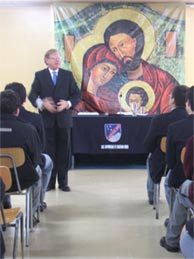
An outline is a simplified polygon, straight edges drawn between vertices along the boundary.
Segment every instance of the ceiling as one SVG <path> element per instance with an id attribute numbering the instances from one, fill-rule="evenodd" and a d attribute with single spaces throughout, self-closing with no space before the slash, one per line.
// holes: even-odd
<path id="1" fill-rule="evenodd" d="M 42 6 L 49 5 L 55 3 L 59 3 L 63 2 L 64 3 L 78 2 L 82 3 L 101 2 L 122 2 L 141 3 L 178 3 L 176 4 L 185 3 L 189 5 L 190 6 L 191 4 L 193 8 L 194 6 L 194 0 L 97 0 L 99 1 L 95 0 L 0 0 L 0 7 L 4 7 L 9 6 L 7 7 L 20 6 L 25 6 L 23 5 L 32 6 Z"/>
<path id="2" fill-rule="evenodd" d="M 98 1 L 94 0 L 0 0 L 0 3 L 7 4 L 12 4 L 31 3 L 29 4 L 37 3 L 41 3 L 39 4 L 45 3 L 49 3 L 66 2 L 101 2 L 121 2 L 117 0 L 102 0 Z M 162 1 L 156 0 L 128 0 L 129 1 L 125 0 L 121 1 L 123 2 L 137 2 L 142 3 L 140 2 L 159 3 L 193 3 L 194 5 L 194 0 L 160 0 Z"/>

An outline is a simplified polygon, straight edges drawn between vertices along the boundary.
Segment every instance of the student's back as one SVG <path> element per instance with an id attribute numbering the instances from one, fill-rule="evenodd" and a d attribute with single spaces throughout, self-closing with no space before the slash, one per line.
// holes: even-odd
<path id="1" fill-rule="evenodd" d="M 183 165 L 181 161 L 181 151 L 187 140 L 193 135 L 194 125 L 194 86 L 193 86 L 188 89 L 186 107 L 189 116 L 183 120 L 177 122 L 172 124 L 168 127 L 167 140 L 167 151 L 166 156 L 167 162 L 169 169 L 171 169 L 169 176 L 169 183 L 168 181 L 169 186 L 176 187 L 174 188 L 179 188 L 185 179 L 185 177 L 183 169 Z"/>
<path id="2" fill-rule="evenodd" d="M 20 108 L 20 112 L 18 118 L 25 122 L 31 123 L 35 128 L 36 129 L 40 139 L 42 147 L 42 151 L 44 151 L 45 143 L 45 134 L 43 122 L 42 118 L 39 114 L 26 110 L 22 105 Z"/>
<path id="3" fill-rule="evenodd" d="M 10 91 L 5 91 L 0 93 L 1 118 L 0 116 L 1 122 L 0 147 L 4 148 L 5 147 L 20 147 L 24 149 L 25 155 L 25 164 L 21 167 L 18 168 L 19 176 L 21 187 L 23 189 L 27 188 L 37 181 L 39 177 L 35 169 L 35 168 L 39 162 L 40 156 L 40 142 L 37 134 L 35 130 L 32 126 L 19 121 L 17 118 L 16 114 L 18 110 L 19 105 L 16 101 L 18 97 L 14 92 Z M 12 187 L 10 191 L 16 190 L 17 188 L 15 177 L 12 170 L 13 183 Z"/>
<path id="4" fill-rule="evenodd" d="M 160 182 L 162 176 L 164 172 L 164 170 L 166 163 L 165 158 L 165 154 L 161 151 L 160 146 L 161 139 L 163 136 L 167 136 L 167 134 L 168 126 L 172 123 L 183 119 L 187 117 L 188 116 L 187 112 L 185 108 L 186 97 L 187 87 L 185 86 L 176 86 L 173 91 L 169 102 L 173 105 L 174 109 L 170 112 L 163 114 L 158 115 L 153 118 L 148 132 L 146 138 L 145 136 L 144 144 L 146 148 L 151 154 L 149 161 L 149 165 L 150 175 L 153 181 L 156 182 Z"/>

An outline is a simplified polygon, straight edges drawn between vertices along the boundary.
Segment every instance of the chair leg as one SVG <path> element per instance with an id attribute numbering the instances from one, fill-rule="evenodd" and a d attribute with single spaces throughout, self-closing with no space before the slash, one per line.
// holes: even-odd
<path id="1" fill-rule="evenodd" d="M 2 226 L 2 230 L 5 231 L 6 230 L 6 226 L 5 221 L 6 223 L 5 218 L 3 211 L 3 206 L 1 202 L 0 207 L 0 211 L 2 212 L 0 212 L 2 216 L 3 222 Z"/>
<path id="2" fill-rule="evenodd" d="M 28 189 L 26 192 L 26 206 L 25 221 L 25 233 L 26 247 L 30 246 L 29 245 L 29 234 L 30 218 L 30 194 Z"/>
<path id="3" fill-rule="evenodd" d="M 32 194 L 33 196 L 32 192 L 33 192 L 31 187 L 30 186 L 29 193 L 29 218 L 30 226 L 30 230 L 33 231 L 33 203 Z"/>
<path id="4" fill-rule="evenodd" d="M 38 223 L 39 221 L 40 223 L 40 213 L 42 206 L 41 207 L 42 203 L 42 196 L 43 198 L 42 191 L 42 172 L 41 174 L 41 178 L 40 179 L 41 183 L 40 187 L 39 202 L 38 206 L 34 215 L 36 218 Z"/>
<path id="5" fill-rule="evenodd" d="M 154 189 L 153 202 L 153 208 L 155 211 L 156 207 L 156 196 L 157 188 L 157 184 L 154 183 Z"/>
<path id="6" fill-rule="evenodd" d="M 15 231 L 14 238 L 13 253 L 13 259 L 17 258 L 16 257 L 17 252 L 17 248 L 18 234 L 19 222 L 19 218 L 17 218 L 15 224 Z"/>
<path id="7" fill-rule="evenodd" d="M 21 245 L 21 253 L 22 259 L 24 258 L 24 226 L 23 213 L 21 213 L 20 222 L 20 233 L 21 237 L 20 235 Z"/>
<path id="8" fill-rule="evenodd" d="M 155 218 L 158 219 L 159 219 L 159 205 L 160 191 L 160 183 L 154 183 L 154 202 L 153 209 L 157 210 L 156 211 Z"/>
<path id="9" fill-rule="evenodd" d="M 160 196 L 160 184 L 158 183 L 154 183 L 154 204 L 153 209 L 157 210 L 156 211 L 156 219 L 159 219 L 159 212 Z"/>
<path id="10" fill-rule="evenodd" d="M 43 203 L 44 205 L 43 194 L 43 189 L 42 185 L 43 187 L 42 182 L 42 175 L 41 178 L 41 184 L 40 197 L 40 211 L 43 212 L 44 210 L 44 206 Z"/>
<path id="11" fill-rule="evenodd" d="M 160 183 L 156 184 L 156 219 L 159 219 L 159 204 L 160 190 L 160 184 L 158 184 Z"/>

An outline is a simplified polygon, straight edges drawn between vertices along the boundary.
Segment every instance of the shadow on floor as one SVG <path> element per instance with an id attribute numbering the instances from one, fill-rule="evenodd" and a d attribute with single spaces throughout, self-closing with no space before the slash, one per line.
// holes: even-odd
<path id="1" fill-rule="evenodd" d="M 100 154 L 101 155 L 95 154 L 78 154 L 74 155 L 74 168 L 76 169 L 89 168 L 109 169 L 116 168 L 122 169 L 129 168 L 135 168 L 144 169 L 146 166 L 146 162 L 147 154 L 140 154 L 136 155 L 136 154 L 131 155 L 127 154 L 108 154 L 104 155 Z"/>

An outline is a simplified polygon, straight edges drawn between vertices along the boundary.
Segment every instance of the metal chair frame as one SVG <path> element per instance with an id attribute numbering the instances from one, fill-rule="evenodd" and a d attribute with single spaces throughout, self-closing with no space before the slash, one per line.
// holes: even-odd
<path id="1" fill-rule="evenodd" d="M 188 208 L 187 211 L 187 220 L 192 219 L 190 218 L 194 217 L 194 208 Z M 184 159 L 186 151 L 186 147 L 184 146 L 181 151 L 181 162 L 184 163 Z"/>
<path id="2" fill-rule="evenodd" d="M 14 227 L 15 229 L 13 247 L 13 258 L 15 259 L 16 257 L 17 251 L 18 231 L 20 226 L 20 234 L 21 250 L 21 254 L 22 258 L 24 258 L 24 254 L 23 229 L 23 213 L 20 208 L 3 209 L 3 199 L 0 199 L 0 212 L 1 210 L 0 223 L 2 224 L 2 228 L 5 232 L 7 226 L 8 227 Z M 6 166 L 0 166 L 0 177 L 5 185 L 5 191 L 9 190 L 12 184 L 11 174 L 10 169 Z"/>
<path id="3" fill-rule="evenodd" d="M 33 223 L 32 196 L 32 187 L 30 187 L 23 191 L 22 192 L 17 172 L 17 168 L 25 163 L 25 154 L 23 149 L 19 147 L 11 147 L 9 148 L 0 148 L 0 164 L 6 166 L 11 169 L 12 168 L 14 172 L 16 180 L 18 190 L 15 192 L 7 192 L 7 194 L 12 195 L 25 195 L 25 231 L 26 243 L 25 243 L 28 248 L 29 245 L 29 233 L 30 229 L 32 232 L 33 228 Z"/>
<path id="4" fill-rule="evenodd" d="M 158 219 L 159 219 L 159 205 L 160 187 L 160 183 L 155 184 L 154 182 L 154 204 L 153 208 L 156 210 L 156 214 L 155 218 Z M 170 194 L 170 215 L 172 212 L 173 206 L 177 191 L 179 191 L 175 188 L 171 187 Z M 166 137 L 162 137 L 160 144 L 160 148 L 163 153 L 166 153 L 166 142 L 167 138 Z M 183 148 L 181 152 L 181 161 L 183 162 L 185 152 L 185 148 Z M 166 175 L 168 170 L 167 163 L 164 171 L 164 175 Z"/>
<path id="5" fill-rule="evenodd" d="M 155 211 L 155 218 L 158 219 L 159 219 L 159 207 L 160 203 L 159 205 L 160 191 L 160 183 L 154 183 L 154 196 L 153 203 L 154 201 L 153 208 Z M 164 153 L 166 153 L 166 138 L 165 136 L 161 138 L 160 147 L 161 151 Z M 164 175 L 166 175 L 167 171 L 167 165 L 165 166 Z"/>
<path id="6" fill-rule="evenodd" d="M 188 208 L 187 211 L 187 220 L 189 220 L 194 217 L 194 208 Z"/>

